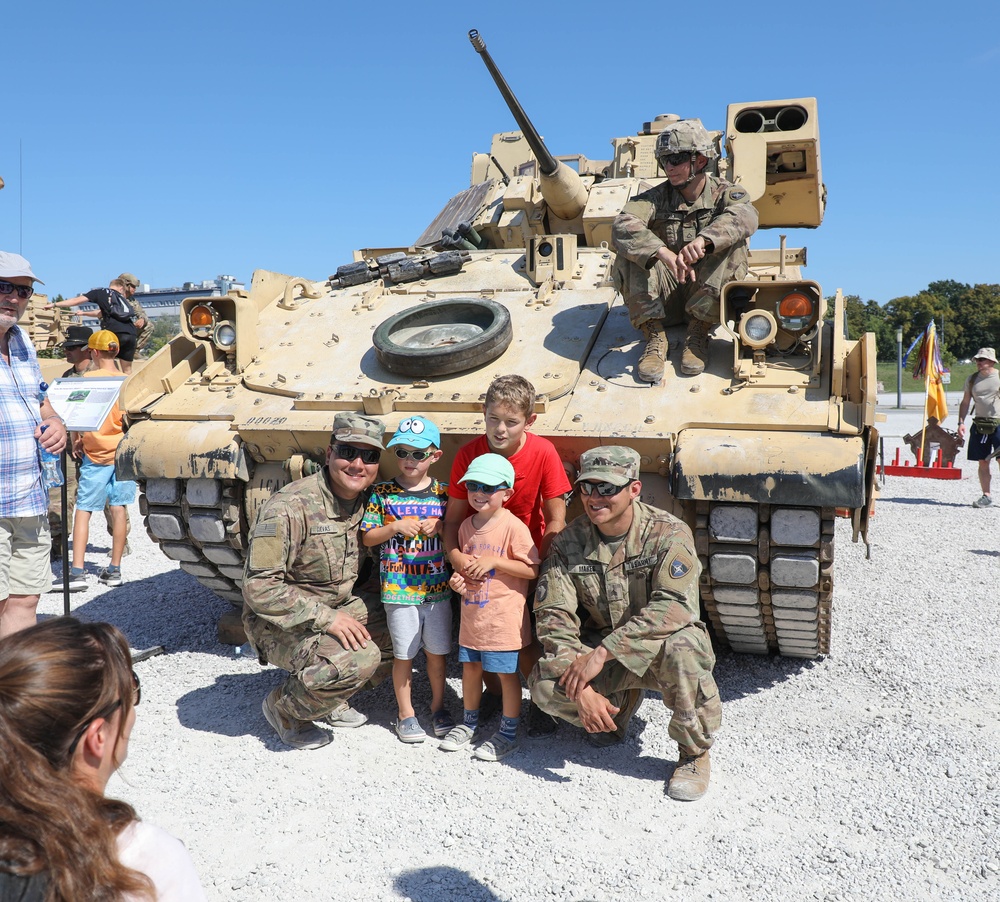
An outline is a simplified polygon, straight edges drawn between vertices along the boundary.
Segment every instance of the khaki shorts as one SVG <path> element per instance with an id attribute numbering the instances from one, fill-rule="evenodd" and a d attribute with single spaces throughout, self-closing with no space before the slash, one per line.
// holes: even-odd
<path id="1" fill-rule="evenodd" d="M 50 561 L 51 542 L 47 514 L 37 516 L 0 519 L 0 599 L 5 599 L 10 595 L 37 595 L 48 590 L 52 584 Z"/>

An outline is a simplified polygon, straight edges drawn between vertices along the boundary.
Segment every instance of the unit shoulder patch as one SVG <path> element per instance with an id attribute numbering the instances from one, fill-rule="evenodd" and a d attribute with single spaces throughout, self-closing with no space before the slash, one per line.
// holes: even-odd
<path id="1" fill-rule="evenodd" d="M 682 552 L 675 555 L 668 564 L 668 573 L 671 579 L 677 580 L 681 580 L 687 577 L 693 567 L 693 561 L 686 553 Z"/>

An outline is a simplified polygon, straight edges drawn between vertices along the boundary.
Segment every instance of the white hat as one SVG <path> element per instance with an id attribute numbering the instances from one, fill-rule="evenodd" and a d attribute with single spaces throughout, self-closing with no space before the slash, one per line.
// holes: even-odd
<path id="1" fill-rule="evenodd" d="M 975 359 L 985 359 L 990 361 L 995 364 L 998 362 L 994 348 L 987 347 L 979 349 L 974 356 Z"/>
<path id="2" fill-rule="evenodd" d="M 15 253 L 0 251 L 0 278 L 8 279 L 18 277 L 30 277 L 33 281 L 43 284 L 42 280 L 38 279 L 31 270 L 29 262 L 23 257 Z"/>

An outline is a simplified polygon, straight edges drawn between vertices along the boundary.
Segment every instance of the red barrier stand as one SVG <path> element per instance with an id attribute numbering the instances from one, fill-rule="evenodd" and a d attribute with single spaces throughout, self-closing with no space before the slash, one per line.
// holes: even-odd
<path id="1" fill-rule="evenodd" d="M 914 467 L 907 461 L 900 465 L 900 449 L 897 448 L 893 464 L 877 467 L 878 473 L 882 475 L 904 476 L 954 480 L 962 477 L 961 470 L 955 467 L 953 463 L 942 464 L 942 453 L 939 449 L 935 462 L 928 466 L 924 466 L 921 456 Z"/>

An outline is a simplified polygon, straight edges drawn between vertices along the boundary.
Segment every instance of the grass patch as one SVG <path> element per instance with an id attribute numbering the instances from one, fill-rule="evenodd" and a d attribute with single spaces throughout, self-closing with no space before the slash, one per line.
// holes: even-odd
<path id="1" fill-rule="evenodd" d="M 897 392 L 897 362 L 878 362 L 877 367 L 877 379 L 883 384 L 883 391 L 893 393 Z M 951 369 L 951 383 L 945 385 L 946 392 L 961 392 L 966 379 L 977 369 L 975 364 L 956 364 Z M 912 373 L 913 361 L 911 357 L 909 370 L 904 369 L 902 376 L 902 392 L 922 392 L 924 388 L 924 382 L 913 378 Z"/>

